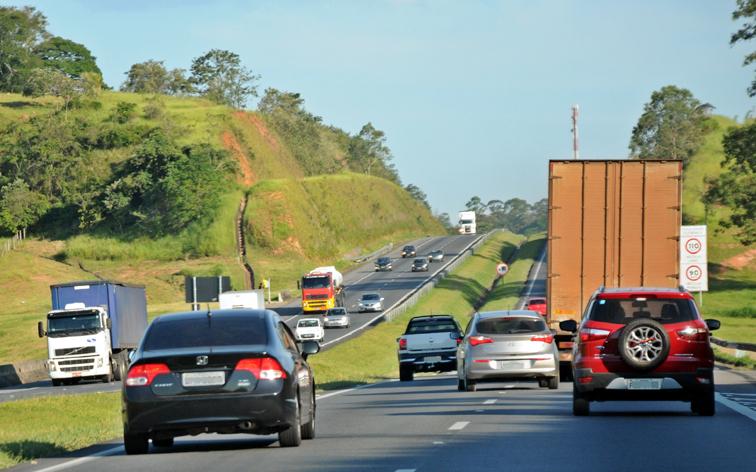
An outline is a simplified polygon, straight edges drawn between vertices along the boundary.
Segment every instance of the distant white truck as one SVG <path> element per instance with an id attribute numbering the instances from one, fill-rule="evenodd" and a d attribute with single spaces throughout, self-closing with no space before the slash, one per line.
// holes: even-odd
<path id="1" fill-rule="evenodd" d="M 458 214 L 458 223 L 459 227 L 458 230 L 460 234 L 476 234 L 476 215 L 474 211 L 460 211 Z"/>
<path id="2" fill-rule="evenodd" d="M 237 309 L 241 308 L 252 309 L 265 309 L 265 305 L 264 290 L 257 290 L 235 291 L 222 292 L 219 296 L 220 309 Z"/>

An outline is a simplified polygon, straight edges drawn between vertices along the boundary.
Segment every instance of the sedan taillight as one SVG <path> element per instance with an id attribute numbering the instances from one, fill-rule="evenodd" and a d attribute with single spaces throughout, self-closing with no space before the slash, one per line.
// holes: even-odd
<path id="1" fill-rule="evenodd" d="M 137 365 L 131 368 L 128 373 L 125 382 L 126 386 L 130 387 L 143 386 L 149 386 L 157 375 L 166 374 L 171 372 L 167 365 L 162 363 L 149 363 Z"/>
<path id="2" fill-rule="evenodd" d="M 287 377 L 285 372 L 277 360 L 270 357 L 264 357 L 260 358 L 243 359 L 238 362 L 234 370 L 245 370 L 251 373 L 256 378 L 260 380 L 271 380 L 284 379 Z"/>
<path id="3" fill-rule="evenodd" d="M 580 340 L 584 342 L 589 341 L 595 341 L 599 340 L 604 339 L 610 334 L 609 330 L 600 329 L 592 328 L 584 328 L 579 331 Z"/>
<path id="4" fill-rule="evenodd" d="M 482 336 L 471 336 L 469 339 L 471 346 L 476 346 L 482 344 L 484 344 L 493 343 L 493 339 L 488 337 Z"/>
<path id="5" fill-rule="evenodd" d="M 551 334 L 546 334 L 542 335 L 538 335 L 532 336 L 530 340 L 533 341 L 538 341 L 550 344 L 553 342 L 554 338 L 555 337 Z"/>

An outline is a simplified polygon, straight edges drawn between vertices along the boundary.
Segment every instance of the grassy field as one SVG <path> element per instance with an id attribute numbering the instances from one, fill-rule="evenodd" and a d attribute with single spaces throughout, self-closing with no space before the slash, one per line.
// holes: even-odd
<path id="1" fill-rule="evenodd" d="M 473 309 L 473 305 L 485 295 L 493 280 L 494 268 L 499 261 L 509 259 L 524 238 L 505 232 L 499 232 L 490 238 L 479 250 L 405 314 L 369 330 L 361 336 L 346 342 L 311 358 L 320 390 L 329 390 L 398 376 L 395 340 L 403 331 L 409 318 L 418 314 L 435 313 L 452 313 L 464 327 Z M 79 395 L 57 396 L 0 403 L 0 469 L 42 457 L 56 456 L 119 436 L 121 432 L 120 413 L 120 398 L 117 392 Z M 526 275 L 513 276 L 513 281 L 522 286 Z M 50 411 L 56 412 L 56 421 L 50 422 Z"/>

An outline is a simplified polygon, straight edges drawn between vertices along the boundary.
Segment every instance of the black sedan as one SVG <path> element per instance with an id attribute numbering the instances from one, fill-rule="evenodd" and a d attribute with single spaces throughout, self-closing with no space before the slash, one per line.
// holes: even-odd
<path id="1" fill-rule="evenodd" d="M 387 257 L 379 257 L 375 262 L 375 271 L 392 271 L 392 262 L 391 258 Z"/>
<path id="2" fill-rule="evenodd" d="M 235 309 L 168 314 L 155 319 L 148 328 L 132 360 L 122 391 L 122 409 L 124 425 L 124 444 L 127 454 L 140 454 L 148 452 L 148 439 L 156 447 L 171 447 L 176 436 L 206 433 L 222 433 L 278 434 L 279 444 L 285 447 L 298 446 L 302 439 L 312 439 L 315 434 L 315 385 L 312 371 L 306 361 L 307 355 L 317 353 L 320 348 L 316 342 L 304 341 L 300 348 L 290 330 L 274 311 Z"/>
<path id="3" fill-rule="evenodd" d="M 412 272 L 421 271 L 428 271 L 429 269 L 429 263 L 428 259 L 424 258 L 416 258 L 413 262 L 411 269 Z"/>

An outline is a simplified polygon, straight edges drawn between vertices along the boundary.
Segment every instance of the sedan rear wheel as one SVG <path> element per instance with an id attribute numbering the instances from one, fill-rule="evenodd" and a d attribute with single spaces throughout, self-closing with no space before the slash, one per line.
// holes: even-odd
<path id="1" fill-rule="evenodd" d="M 314 398 L 311 398 L 310 411 L 310 420 L 306 423 L 302 424 L 301 429 L 301 433 L 302 439 L 307 440 L 314 439 L 315 435 L 315 427 L 316 411 L 315 402 Z"/>
<path id="2" fill-rule="evenodd" d="M 294 424 L 293 424 L 287 429 L 278 433 L 279 443 L 280 447 L 296 447 L 300 446 L 302 440 L 301 421 L 301 414 L 299 406 L 299 399 L 297 399 L 296 406 L 296 411 Z"/>

